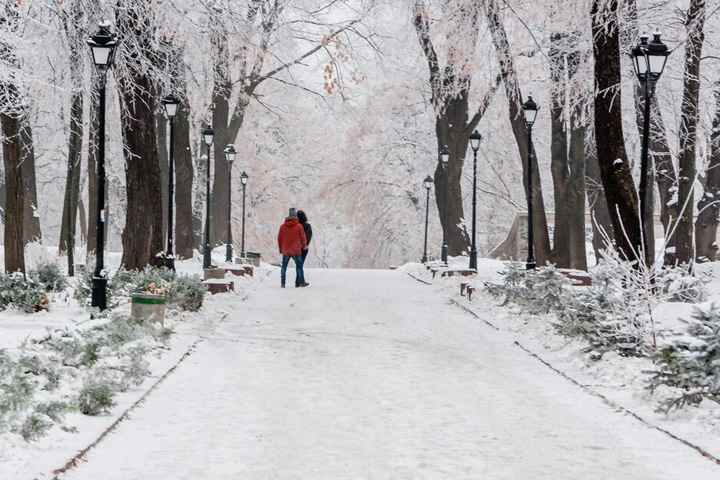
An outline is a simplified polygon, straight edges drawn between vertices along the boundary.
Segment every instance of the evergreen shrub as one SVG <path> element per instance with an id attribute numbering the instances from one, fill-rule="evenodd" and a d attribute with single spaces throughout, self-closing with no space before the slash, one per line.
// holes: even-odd
<path id="1" fill-rule="evenodd" d="M 720 307 L 713 304 L 706 308 L 695 307 L 690 321 L 682 320 L 687 326 L 685 331 L 675 335 L 653 355 L 657 368 L 650 372 L 651 376 L 647 387 L 652 391 L 663 385 L 677 389 L 673 395 L 661 402 L 659 410 L 667 412 L 688 405 L 698 405 L 704 398 L 720 402 Z"/>
<path id="2" fill-rule="evenodd" d="M 65 290 L 69 284 L 66 277 L 57 264 L 53 262 L 40 263 L 35 269 L 29 271 L 28 276 L 47 292 L 59 292 Z"/>
<path id="3" fill-rule="evenodd" d="M 114 399 L 116 395 L 116 391 L 112 383 L 105 379 L 101 378 L 87 380 L 78 396 L 78 408 L 82 414 L 93 416 L 109 413 L 110 409 L 116 405 Z"/>
<path id="4" fill-rule="evenodd" d="M 178 275 L 175 271 L 162 267 L 156 267 L 148 266 L 144 271 L 131 271 L 120 269 L 108 282 L 108 305 L 112 308 L 116 307 L 124 299 L 129 297 L 134 293 L 152 293 L 165 295 L 167 307 L 185 311 L 197 311 L 201 308 L 207 288 L 202 282 L 199 276 Z M 75 297 L 78 301 L 87 303 L 91 295 L 92 273 L 87 273 L 76 286 Z"/>
<path id="5" fill-rule="evenodd" d="M 49 310 L 50 306 L 50 299 L 43 287 L 30 278 L 26 279 L 20 272 L 10 274 L 0 273 L 0 311 L 5 310 L 7 307 L 12 306 L 27 313 L 34 313 L 44 310 Z"/>

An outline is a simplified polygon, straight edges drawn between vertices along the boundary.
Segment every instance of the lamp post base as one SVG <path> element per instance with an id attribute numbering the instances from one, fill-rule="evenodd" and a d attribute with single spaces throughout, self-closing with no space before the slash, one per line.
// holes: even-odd
<path id="1" fill-rule="evenodd" d="M 477 251 L 473 249 L 473 250 L 470 251 L 469 260 L 469 268 L 471 269 L 475 269 L 477 272 Z"/>
<path id="2" fill-rule="evenodd" d="M 231 263 L 233 259 L 232 258 L 232 248 L 231 244 L 228 243 L 226 246 L 226 261 L 227 263 Z"/>
<path id="3" fill-rule="evenodd" d="M 526 263 L 526 270 L 532 270 L 536 269 L 536 262 L 533 260 L 528 260 Z"/>
<path id="4" fill-rule="evenodd" d="M 447 266 L 448 260 L 448 246 L 446 245 L 442 245 L 441 258 L 442 262 L 446 264 Z"/>
<path id="5" fill-rule="evenodd" d="M 175 271 L 175 267 L 174 256 L 170 255 L 167 255 L 164 260 L 164 264 L 165 268 Z"/>
<path id="6" fill-rule="evenodd" d="M 428 261 L 428 257 L 426 253 L 425 253 L 422 258 L 421 263 L 426 263 Z"/>
<path id="7" fill-rule="evenodd" d="M 107 284 L 107 278 L 101 277 L 93 276 L 92 281 L 91 306 L 97 308 L 102 311 L 107 309 L 107 294 L 106 290 Z"/>
<path id="8" fill-rule="evenodd" d="M 204 247 L 203 260 L 203 268 L 211 268 L 211 249 L 210 247 L 207 243 Z"/>

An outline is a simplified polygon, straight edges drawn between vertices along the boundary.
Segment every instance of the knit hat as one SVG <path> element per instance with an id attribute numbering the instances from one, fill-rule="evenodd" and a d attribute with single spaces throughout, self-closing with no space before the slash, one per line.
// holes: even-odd
<path id="1" fill-rule="evenodd" d="M 295 207 L 289 209 L 289 217 L 297 217 L 297 211 Z"/>

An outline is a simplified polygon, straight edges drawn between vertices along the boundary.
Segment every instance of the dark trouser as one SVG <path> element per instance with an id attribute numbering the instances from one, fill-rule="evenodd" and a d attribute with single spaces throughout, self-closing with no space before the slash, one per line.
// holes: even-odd
<path id="1" fill-rule="evenodd" d="M 309 250 L 310 249 L 304 249 L 306 250 L 302 250 L 302 257 L 303 265 L 304 265 L 306 257 L 307 257 Z"/>
<path id="2" fill-rule="evenodd" d="M 281 267 L 281 280 L 282 284 L 285 284 L 286 278 L 286 273 L 289 262 L 292 257 L 295 264 L 296 276 L 295 284 L 305 283 L 303 267 L 303 259 L 301 255 L 283 255 Z"/>

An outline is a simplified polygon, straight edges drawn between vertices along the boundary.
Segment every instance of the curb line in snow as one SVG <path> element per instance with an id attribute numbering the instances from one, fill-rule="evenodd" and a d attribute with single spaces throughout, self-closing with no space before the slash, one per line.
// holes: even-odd
<path id="1" fill-rule="evenodd" d="M 432 283 L 419 278 L 412 274 L 408 272 L 405 272 L 407 275 L 416 280 L 427 285 L 432 285 Z"/>
<path id="2" fill-rule="evenodd" d="M 84 459 L 85 455 L 96 446 L 111 432 L 122 422 L 129 417 L 130 412 L 146 400 L 149 395 L 169 376 L 174 372 L 179 365 L 191 355 L 193 354 L 198 344 L 205 340 L 203 338 L 194 342 L 176 363 L 163 375 L 132 405 L 124 411 L 122 415 L 118 418 L 93 442 L 74 456 L 62 467 L 53 471 L 53 480 L 60 480 L 60 476 L 66 473 L 77 466 L 79 461 Z"/>
<path id="3" fill-rule="evenodd" d="M 716 457 L 702 448 L 674 434 L 669 431 L 650 423 L 637 414 L 617 404 L 602 394 L 583 385 L 549 363 L 516 341 L 513 343 L 527 353 L 561 376 L 594 396 L 598 397 L 609 406 L 622 412 L 634 418 L 647 427 L 654 429 L 667 435 L 673 439 L 695 450 L 718 465 L 720 465 L 720 458 Z"/>
<path id="4" fill-rule="evenodd" d="M 607 405 L 634 418 L 642 424 L 665 434 L 671 438 L 693 449 L 716 464 L 720 466 L 720 458 L 713 455 L 699 446 L 674 434 L 667 430 L 652 424 L 637 414 L 617 404 L 604 395 L 596 391 L 591 389 L 577 381 L 549 363 L 517 341 L 514 341 L 514 345 L 518 347 L 528 354 L 536 359 L 559 375 L 566 379 L 590 394 L 599 398 Z M 499 331 L 499 328 L 483 318 L 470 308 L 451 298 L 450 302 L 490 326 L 494 329 Z"/>

